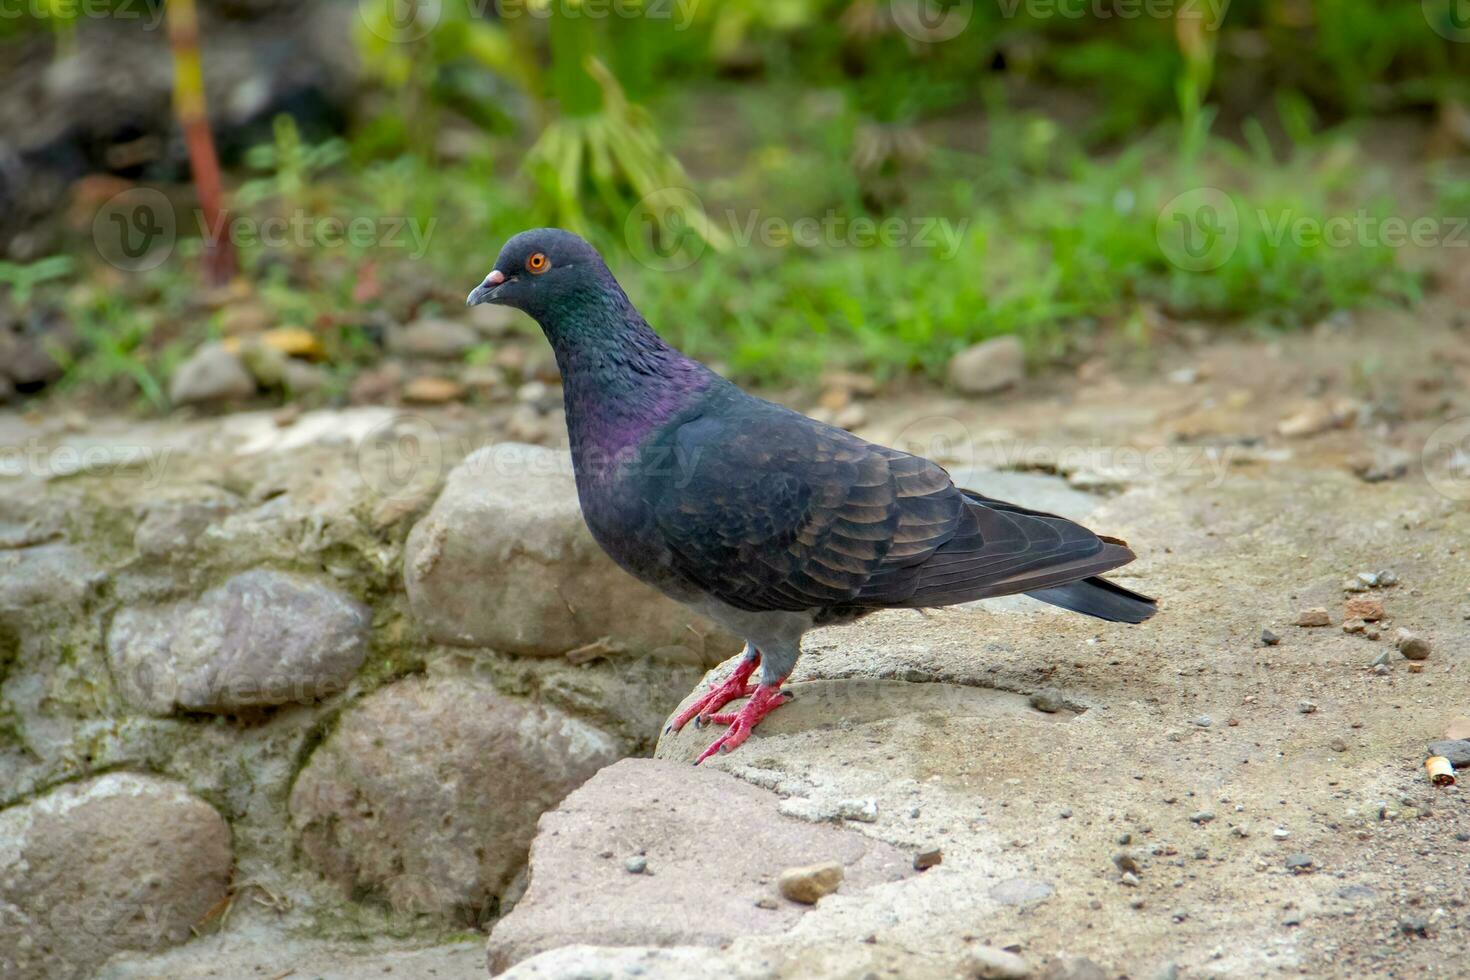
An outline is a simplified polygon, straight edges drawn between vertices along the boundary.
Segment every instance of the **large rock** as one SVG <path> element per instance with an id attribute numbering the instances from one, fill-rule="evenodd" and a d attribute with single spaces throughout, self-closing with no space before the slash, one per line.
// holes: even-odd
<path id="1" fill-rule="evenodd" d="M 131 705 L 161 716 L 178 709 L 219 712 L 295 702 L 306 703 L 343 689 L 365 659 L 371 616 L 363 605 L 319 583 L 270 570 L 254 570 L 240 574 L 195 600 L 121 610 L 114 618 L 107 637 L 108 658 L 118 687 Z"/>
<path id="2" fill-rule="evenodd" d="M 116 772 L 82 783 L 65 786 L 34 801 L 0 812 L 0 975 L 13 979 L 86 977 L 115 951 L 159 948 L 189 939 L 191 928 L 224 906 L 232 864 L 230 828 L 217 812 L 177 783 L 147 776 Z"/>
<path id="3" fill-rule="evenodd" d="M 531 887 L 512 912 L 494 926 L 486 950 L 493 973 L 542 951 L 572 944 L 620 946 L 720 946 L 742 935 L 782 932 L 793 927 L 809 908 L 780 898 L 774 881 L 785 868 L 832 860 L 844 867 L 841 895 L 912 875 L 911 858 L 893 846 L 832 825 L 802 822 L 780 815 L 778 796 L 722 773 L 651 759 L 627 759 L 600 772 L 543 818 L 531 852 Z M 626 861 L 632 855 L 646 860 L 646 873 L 630 873 Z"/>
<path id="4" fill-rule="evenodd" d="M 568 454 L 534 446 L 505 443 L 476 451 L 453 470 L 431 512 L 410 532 L 405 557 L 405 580 L 414 616 L 431 638 L 442 643 L 493 648 L 515 654 L 554 655 L 596 644 L 595 654 L 654 652 L 683 662 L 711 664 L 738 650 L 739 641 L 719 633 L 705 620 L 628 575 L 601 552 L 582 519 Z"/>
<path id="5" fill-rule="evenodd" d="M 1019 383 L 1024 375 L 1025 361 L 1024 350 L 1019 340 L 1013 335 L 1006 335 L 978 343 L 955 355 L 949 364 L 949 380 L 954 387 L 965 394 L 988 394 L 1000 391 Z"/>
<path id="6" fill-rule="evenodd" d="M 498 899 L 523 865 L 538 817 L 597 770 L 620 756 L 619 745 L 599 730 L 553 709 L 508 698 L 483 680 L 458 675 L 408 678 L 376 692 L 348 711 L 296 780 L 289 806 L 306 855 L 327 876 L 349 892 L 370 891 L 385 897 L 396 911 L 477 925 L 496 911 Z"/>

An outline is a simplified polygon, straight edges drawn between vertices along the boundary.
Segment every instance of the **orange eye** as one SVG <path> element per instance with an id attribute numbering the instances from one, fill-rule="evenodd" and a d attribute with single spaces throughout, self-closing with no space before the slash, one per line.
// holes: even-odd
<path id="1" fill-rule="evenodd" d="M 549 268 L 550 264 L 549 260 L 544 253 L 538 252 L 532 254 L 527 260 L 527 268 L 531 273 L 539 275 L 544 272 Z"/>

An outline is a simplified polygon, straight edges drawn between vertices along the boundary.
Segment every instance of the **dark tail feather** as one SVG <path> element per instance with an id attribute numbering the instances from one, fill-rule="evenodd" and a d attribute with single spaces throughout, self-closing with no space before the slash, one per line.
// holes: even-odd
<path id="1" fill-rule="evenodd" d="M 1156 600 L 1127 589 L 1100 577 L 1094 576 L 1065 585 L 1035 590 L 1027 593 L 1032 597 L 1056 606 L 1112 622 L 1140 623 L 1150 618 L 1157 610 Z"/>

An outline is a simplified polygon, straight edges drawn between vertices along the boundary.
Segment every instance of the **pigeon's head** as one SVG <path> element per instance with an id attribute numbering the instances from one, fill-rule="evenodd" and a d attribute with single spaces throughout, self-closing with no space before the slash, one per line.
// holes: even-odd
<path id="1" fill-rule="evenodd" d="M 540 319 L 541 313 L 554 307 L 555 301 L 579 292 L 586 286 L 599 284 L 609 277 L 605 264 L 596 250 L 579 236 L 564 230 L 553 228 L 539 228 L 518 233 L 504 245 L 492 271 L 467 297 L 467 306 L 485 303 L 514 307 Z"/>

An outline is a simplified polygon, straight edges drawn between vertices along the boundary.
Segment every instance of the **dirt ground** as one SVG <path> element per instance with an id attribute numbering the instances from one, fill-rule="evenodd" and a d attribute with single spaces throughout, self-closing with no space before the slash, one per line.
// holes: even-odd
<path id="1" fill-rule="evenodd" d="M 790 795 L 782 812 L 815 820 L 837 799 L 874 800 L 879 818 L 849 827 L 906 848 L 941 847 L 944 863 L 915 878 L 822 901 L 780 945 L 859 943 L 945 960 L 981 944 L 1017 949 L 1036 969 L 1084 955 L 1115 977 L 1470 977 L 1470 800 L 1465 787 L 1432 787 L 1424 772 L 1425 747 L 1470 706 L 1470 332 L 1451 289 L 1416 310 L 1341 317 L 1299 334 L 1201 338 L 1146 364 L 1101 360 L 1032 381 L 1024 390 L 981 401 L 919 394 L 867 402 L 864 437 L 933 456 L 978 489 L 1081 517 L 1099 531 L 1128 539 L 1140 558 L 1113 577 L 1160 600 L 1161 613 L 1141 627 L 1111 626 L 1017 599 L 921 614 L 896 612 L 813 634 L 791 685 L 798 698 L 772 716 L 746 746 L 712 765 Z M 209 937 L 115 976 L 220 975 L 259 968 L 271 941 L 235 950 L 228 937 Z M 322 946 L 310 962 L 325 975 L 382 972 L 380 962 Z M 661 742 L 659 756 L 686 760 L 713 736 L 690 730 Z M 1344 631 L 1346 601 L 1381 599 L 1386 618 Z M 1428 639 L 1432 653 L 1417 671 L 1394 647 L 1401 627 Z M 441 976 L 463 976 L 481 961 L 461 943 L 446 950 Z M 1295 626 L 1300 611 L 1325 608 L 1330 626 Z M 1380 575 L 1380 585 L 1357 593 L 1344 588 L 1362 572 Z"/>
<path id="2" fill-rule="evenodd" d="M 1026 397 L 882 405 L 868 437 L 926 448 L 959 471 L 966 464 L 1050 470 L 1107 497 L 1087 518 L 1095 529 L 1129 539 L 1140 559 L 1113 577 L 1160 599 L 1161 613 L 1142 627 L 1112 626 L 1019 604 L 988 618 L 966 609 L 887 615 L 816 635 L 794 678 L 797 699 L 770 719 L 761 738 L 716 763 L 740 776 L 767 769 L 846 797 L 874 798 L 887 818 L 857 829 L 900 844 L 941 844 L 952 882 L 934 885 L 927 916 L 904 916 L 874 929 L 877 942 L 927 950 L 967 940 L 1017 948 L 1034 963 L 1085 955 L 1116 976 L 1470 977 L 1470 806 L 1464 788 L 1434 788 L 1424 773 L 1425 746 L 1470 709 L 1470 461 L 1444 450 L 1470 438 L 1470 337 L 1446 302 L 1417 312 L 1368 314 L 1281 339 L 1241 338 L 1188 349 L 1144 376 L 1091 366 Z M 1010 881 L 1036 882 L 1041 899 L 973 906 L 966 894 Z M 1382 599 L 1386 619 L 1344 632 L 1346 600 Z M 1394 647 L 1400 627 L 1429 639 L 1433 652 L 1417 673 Z M 916 693 L 924 684 L 877 685 L 869 696 L 843 692 L 834 678 L 937 682 L 950 694 Z M 686 734 L 662 743 L 659 755 L 686 759 L 709 734 Z M 1361 572 L 1390 571 L 1398 583 L 1352 593 L 1343 586 Z M 1047 692 L 1066 708 L 1046 715 L 1021 699 Z M 1295 626 L 1300 610 L 1326 608 L 1330 626 Z M 1012 705 L 962 694 L 977 687 L 1016 693 Z M 843 720 L 843 698 L 870 702 Z"/>

